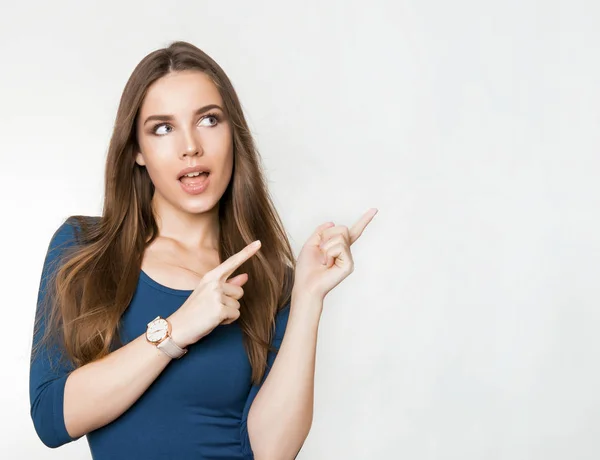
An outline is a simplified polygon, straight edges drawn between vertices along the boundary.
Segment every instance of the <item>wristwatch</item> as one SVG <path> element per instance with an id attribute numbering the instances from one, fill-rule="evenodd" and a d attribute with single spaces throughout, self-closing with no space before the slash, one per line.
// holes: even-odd
<path id="1" fill-rule="evenodd" d="M 157 316 L 156 318 L 147 324 L 146 338 L 148 342 L 153 344 L 168 356 L 175 359 L 182 357 L 188 350 L 180 347 L 171 339 L 171 325 L 167 319 Z"/>

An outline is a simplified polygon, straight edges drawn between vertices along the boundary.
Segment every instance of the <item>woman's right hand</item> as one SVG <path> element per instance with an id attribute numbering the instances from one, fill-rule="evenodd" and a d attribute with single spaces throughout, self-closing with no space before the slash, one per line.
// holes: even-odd
<path id="1" fill-rule="evenodd" d="M 243 273 L 228 280 L 227 278 L 240 266 L 260 249 L 260 242 L 255 248 L 251 244 L 229 258 L 215 268 L 204 275 L 197 287 L 179 309 L 167 318 L 172 327 L 171 335 L 174 342 L 184 348 L 196 342 L 209 333 L 220 324 L 229 324 L 238 319 L 240 315 L 240 305 L 239 300 L 244 294 L 242 286 L 248 281 L 248 275 Z"/>

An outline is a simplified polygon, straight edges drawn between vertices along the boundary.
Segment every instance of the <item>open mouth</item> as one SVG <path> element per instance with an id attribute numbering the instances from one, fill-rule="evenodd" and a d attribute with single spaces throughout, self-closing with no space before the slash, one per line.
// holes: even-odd
<path id="1" fill-rule="evenodd" d="M 193 186 L 196 185 L 202 184 L 210 174 L 209 172 L 203 172 L 199 173 L 193 173 L 186 175 L 182 176 L 179 180 L 181 182 L 187 185 Z"/>

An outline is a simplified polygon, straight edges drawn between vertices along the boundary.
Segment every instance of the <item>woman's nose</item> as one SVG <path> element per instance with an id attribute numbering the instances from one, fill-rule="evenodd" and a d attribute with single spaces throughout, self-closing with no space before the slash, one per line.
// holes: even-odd
<path id="1" fill-rule="evenodd" d="M 184 156 L 193 156 L 197 154 L 198 152 L 197 148 L 193 145 L 189 144 L 188 145 L 184 152 Z"/>
<path id="2" fill-rule="evenodd" d="M 183 153 L 183 156 L 194 156 L 198 154 L 200 150 L 200 145 L 192 133 L 188 133 L 185 137 L 185 145 Z"/>

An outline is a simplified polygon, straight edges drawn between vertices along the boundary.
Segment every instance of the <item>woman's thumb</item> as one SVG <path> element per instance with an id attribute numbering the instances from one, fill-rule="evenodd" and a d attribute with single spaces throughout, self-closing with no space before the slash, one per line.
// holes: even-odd
<path id="1" fill-rule="evenodd" d="M 239 286 L 243 286 L 248 280 L 248 275 L 247 273 L 243 273 L 238 275 L 227 280 L 227 283 L 233 284 Z"/>

